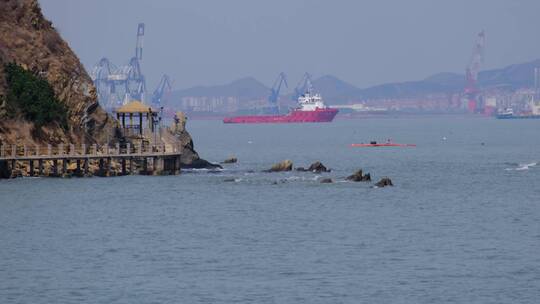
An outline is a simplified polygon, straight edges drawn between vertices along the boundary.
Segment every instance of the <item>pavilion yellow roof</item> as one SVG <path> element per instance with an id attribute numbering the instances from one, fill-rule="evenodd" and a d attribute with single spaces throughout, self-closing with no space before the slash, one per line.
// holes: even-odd
<path id="1" fill-rule="evenodd" d="M 145 104 L 140 101 L 134 100 L 122 106 L 115 111 L 118 113 L 147 113 L 151 111 L 151 112 L 156 113 L 157 111 L 148 105 Z"/>

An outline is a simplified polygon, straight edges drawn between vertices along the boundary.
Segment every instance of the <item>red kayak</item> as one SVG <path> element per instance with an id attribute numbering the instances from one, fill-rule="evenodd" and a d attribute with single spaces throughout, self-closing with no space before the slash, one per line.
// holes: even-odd
<path id="1" fill-rule="evenodd" d="M 373 143 L 365 144 L 362 143 L 358 144 L 354 144 L 356 143 L 351 144 L 351 147 L 416 147 L 416 144 L 408 144 L 388 143 L 381 143 L 371 142 Z"/>

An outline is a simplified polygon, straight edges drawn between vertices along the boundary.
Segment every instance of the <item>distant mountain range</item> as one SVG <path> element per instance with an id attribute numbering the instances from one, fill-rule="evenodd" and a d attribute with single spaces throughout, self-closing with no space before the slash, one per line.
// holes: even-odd
<path id="1" fill-rule="evenodd" d="M 173 91 L 170 96 L 171 100 L 179 99 L 183 97 L 237 97 L 240 101 L 266 98 L 270 91 L 270 89 L 253 77 L 245 77 L 224 85 L 208 86 L 197 86 L 186 89 Z"/>
<path id="2" fill-rule="evenodd" d="M 387 99 L 420 97 L 432 94 L 449 94 L 462 92 L 465 84 L 465 75 L 445 72 L 432 75 L 422 80 L 382 84 L 366 88 L 359 88 L 332 75 L 325 75 L 314 80 L 313 85 L 316 91 L 320 92 L 328 104 L 340 104 L 369 99 Z M 170 97 L 171 101 L 180 99 L 184 97 L 236 97 L 241 101 L 266 99 L 271 89 L 252 77 L 248 77 L 239 79 L 228 84 L 215 86 L 198 86 L 186 89 L 173 91 Z M 540 67 L 540 59 L 529 62 L 511 65 L 503 68 L 483 71 L 479 73 L 479 87 L 502 87 L 510 90 L 522 87 L 529 87 L 533 85 L 533 75 L 535 67 Z M 291 97 L 286 95 L 282 98 Z"/>

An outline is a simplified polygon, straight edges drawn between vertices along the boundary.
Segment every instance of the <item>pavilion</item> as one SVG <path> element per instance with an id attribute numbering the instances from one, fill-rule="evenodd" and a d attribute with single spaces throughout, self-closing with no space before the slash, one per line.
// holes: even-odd
<path id="1" fill-rule="evenodd" d="M 150 130 L 153 134 L 155 127 L 155 122 L 157 121 L 158 111 L 140 101 L 134 100 L 118 108 L 114 111 L 119 122 L 124 135 L 138 135 L 142 136 L 145 128 Z M 147 123 L 143 123 L 143 117 L 146 116 L 145 122 Z M 126 116 L 129 118 L 128 122 L 126 122 Z"/>

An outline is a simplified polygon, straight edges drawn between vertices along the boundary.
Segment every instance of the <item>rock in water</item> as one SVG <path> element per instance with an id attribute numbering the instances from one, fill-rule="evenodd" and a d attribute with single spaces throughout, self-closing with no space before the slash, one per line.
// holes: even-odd
<path id="1" fill-rule="evenodd" d="M 238 161 L 236 157 L 230 157 L 226 159 L 221 163 L 224 164 L 229 164 L 236 163 Z"/>
<path id="2" fill-rule="evenodd" d="M 324 172 L 328 172 L 331 171 L 327 169 L 320 161 L 316 161 L 315 163 L 311 164 L 307 171 L 310 171 L 316 173 Z"/>
<path id="3" fill-rule="evenodd" d="M 188 164 L 182 164 L 182 168 L 195 169 L 223 169 L 221 168 L 223 167 L 218 164 L 214 164 L 200 158 L 197 158 L 193 160 Z"/>
<path id="4" fill-rule="evenodd" d="M 320 180 L 320 183 L 333 183 L 333 180 L 330 178 L 324 178 Z"/>
<path id="5" fill-rule="evenodd" d="M 309 171 L 303 167 L 298 167 L 294 170 L 301 172 L 304 172 Z"/>
<path id="6" fill-rule="evenodd" d="M 371 177 L 369 173 L 363 175 L 363 173 L 362 169 L 359 169 L 353 174 L 347 177 L 346 180 L 357 182 L 361 182 L 362 181 L 364 182 L 371 181 Z"/>
<path id="7" fill-rule="evenodd" d="M 276 172 L 291 171 L 293 167 L 293 164 L 291 160 L 285 160 L 281 162 L 273 165 L 271 168 L 272 169 L 267 170 L 267 172 Z"/>
<path id="8" fill-rule="evenodd" d="M 393 186 L 393 184 L 390 178 L 386 177 L 385 177 L 380 180 L 380 181 L 375 184 L 375 186 L 380 187 Z"/>

